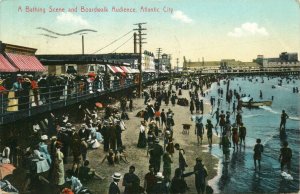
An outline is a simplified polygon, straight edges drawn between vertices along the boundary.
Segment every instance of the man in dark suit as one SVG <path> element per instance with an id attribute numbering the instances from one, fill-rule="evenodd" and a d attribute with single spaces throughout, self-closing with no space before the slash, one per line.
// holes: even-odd
<path id="1" fill-rule="evenodd" d="M 112 175 L 113 181 L 113 183 L 112 181 L 109 187 L 109 194 L 119 194 L 121 193 L 119 188 L 118 186 L 118 182 L 119 182 L 121 178 L 121 174 L 119 173 L 114 173 L 113 177 Z"/>

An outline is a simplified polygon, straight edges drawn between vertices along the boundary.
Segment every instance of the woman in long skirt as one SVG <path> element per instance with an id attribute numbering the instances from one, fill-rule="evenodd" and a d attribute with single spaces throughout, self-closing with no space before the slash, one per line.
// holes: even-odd
<path id="1" fill-rule="evenodd" d="M 139 136 L 137 147 L 140 148 L 145 148 L 147 144 L 146 133 L 146 126 L 145 121 L 141 121 L 140 131 Z"/>
<path id="2" fill-rule="evenodd" d="M 53 167 L 53 183 L 58 186 L 60 187 L 61 186 L 65 183 L 64 171 L 64 167 L 63 160 L 64 156 L 62 152 L 60 150 L 62 147 L 62 143 L 58 142 L 57 141 L 56 146 L 55 160 L 55 163 Z"/>

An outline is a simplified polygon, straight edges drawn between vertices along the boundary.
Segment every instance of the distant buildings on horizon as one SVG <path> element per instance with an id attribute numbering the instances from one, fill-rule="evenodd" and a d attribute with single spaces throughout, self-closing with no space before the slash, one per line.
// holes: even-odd
<path id="1" fill-rule="evenodd" d="M 183 70 L 188 70 L 206 72 L 214 73 L 221 72 L 239 72 L 265 70 L 279 69 L 286 70 L 291 70 L 296 68 L 299 69 L 300 67 L 300 63 L 298 59 L 298 53 L 283 52 L 276 58 L 266 58 L 262 55 L 258 55 L 256 59 L 251 62 L 247 62 L 237 61 L 234 59 L 223 59 L 219 61 L 206 61 L 202 60 L 197 62 L 187 61 L 184 56 Z"/>

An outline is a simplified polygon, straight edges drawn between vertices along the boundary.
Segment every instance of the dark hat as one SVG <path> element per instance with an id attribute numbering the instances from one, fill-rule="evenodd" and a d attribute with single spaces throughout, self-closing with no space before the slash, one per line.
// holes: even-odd
<path id="1" fill-rule="evenodd" d="M 202 159 L 199 157 L 197 157 L 196 160 L 196 162 L 202 162 Z"/>

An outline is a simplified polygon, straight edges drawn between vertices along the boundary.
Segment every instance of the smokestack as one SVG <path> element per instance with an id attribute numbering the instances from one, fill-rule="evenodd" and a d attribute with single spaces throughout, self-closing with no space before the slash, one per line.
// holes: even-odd
<path id="1" fill-rule="evenodd" d="M 82 54 L 84 54 L 84 35 L 82 35 Z"/>

